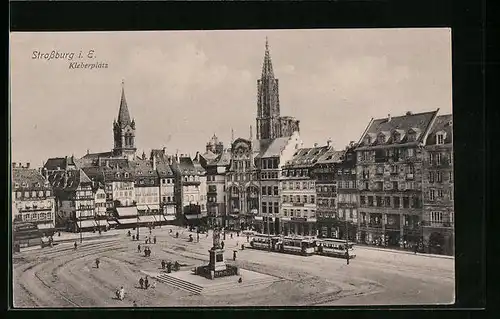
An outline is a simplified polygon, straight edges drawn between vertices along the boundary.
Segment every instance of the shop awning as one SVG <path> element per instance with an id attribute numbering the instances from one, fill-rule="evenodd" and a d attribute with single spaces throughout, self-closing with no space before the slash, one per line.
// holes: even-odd
<path id="1" fill-rule="evenodd" d="M 96 225 L 96 226 L 101 227 L 108 226 L 109 224 L 107 220 L 98 220 L 100 221 L 95 221 Z"/>
<path id="2" fill-rule="evenodd" d="M 148 205 L 148 208 L 151 210 L 159 210 L 160 208 L 160 206 L 156 204 L 150 204 L 152 205 Z"/>
<path id="3" fill-rule="evenodd" d="M 168 221 L 172 221 L 176 219 L 176 216 L 174 215 L 164 215 L 164 218 Z"/>
<path id="4" fill-rule="evenodd" d="M 138 216 L 137 207 L 133 206 L 135 207 L 118 207 L 116 208 L 118 215 L 118 216 L 122 217 L 133 216 Z"/>
<path id="5" fill-rule="evenodd" d="M 136 206 L 137 208 L 137 210 L 142 211 L 146 211 L 148 208 L 148 206 L 144 205 L 140 205 Z"/>
<path id="6" fill-rule="evenodd" d="M 185 215 L 185 218 L 189 220 L 198 219 L 200 219 L 198 218 L 202 216 L 197 214 L 195 215 Z"/>
<path id="7" fill-rule="evenodd" d="M 124 224 L 135 224 L 139 221 L 138 220 L 137 218 L 128 218 L 124 219 L 118 219 L 117 221 L 118 223 L 123 225 Z"/>
<path id="8" fill-rule="evenodd" d="M 82 221 L 77 221 L 76 224 L 78 228 L 83 228 L 96 227 L 95 221 L 93 220 L 80 220 Z"/>
<path id="9" fill-rule="evenodd" d="M 108 220 L 108 222 L 107 220 L 108 224 L 113 225 L 117 224 L 117 221 L 113 220 Z"/>
<path id="10" fill-rule="evenodd" d="M 255 216 L 255 220 L 262 221 L 263 219 L 263 217 L 261 216 Z"/>
<path id="11" fill-rule="evenodd" d="M 163 215 L 154 215 L 154 217 L 157 222 L 164 221 L 165 221 L 165 219 Z"/>
<path id="12" fill-rule="evenodd" d="M 41 230 L 52 229 L 54 228 L 54 224 L 52 223 L 40 223 L 42 224 L 37 224 L 37 228 Z"/>
<path id="13" fill-rule="evenodd" d="M 154 216 L 152 215 L 144 215 L 139 217 L 139 221 L 142 223 L 151 223 L 156 221 Z"/>

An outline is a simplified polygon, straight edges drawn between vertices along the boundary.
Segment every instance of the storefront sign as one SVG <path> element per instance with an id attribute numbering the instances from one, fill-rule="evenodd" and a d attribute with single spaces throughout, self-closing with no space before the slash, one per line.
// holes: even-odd
<path id="1" fill-rule="evenodd" d="M 38 228 L 36 224 L 35 223 L 31 223 L 25 222 L 27 223 L 14 224 L 14 231 L 19 231 L 19 232 L 23 231 L 38 230 Z"/>
<path id="2" fill-rule="evenodd" d="M 294 221 L 299 221 L 306 222 L 307 220 L 307 218 L 299 217 L 292 217 L 291 220 Z"/>

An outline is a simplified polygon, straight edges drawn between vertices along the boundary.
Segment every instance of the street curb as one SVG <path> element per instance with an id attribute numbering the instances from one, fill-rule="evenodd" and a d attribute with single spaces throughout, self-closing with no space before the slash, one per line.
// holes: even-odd
<path id="1" fill-rule="evenodd" d="M 120 234 L 113 234 L 109 235 L 102 235 L 87 237 L 83 237 L 83 241 L 84 240 L 105 239 L 115 237 L 120 236 Z M 54 243 L 63 243 L 72 242 L 76 240 L 80 240 L 79 236 L 74 238 L 66 239 L 62 239 L 60 240 L 54 239 Z"/>
<path id="2" fill-rule="evenodd" d="M 419 253 L 415 254 L 414 252 L 404 251 L 389 249 L 379 248 L 362 245 L 358 245 L 359 248 L 365 248 L 369 250 L 383 251 L 388 252 L 411 255 L 428 257 L 429 258 L 453 259 L 455 259 L 455 257 L 454 256 L 440 255 L 431 254 Z"/>

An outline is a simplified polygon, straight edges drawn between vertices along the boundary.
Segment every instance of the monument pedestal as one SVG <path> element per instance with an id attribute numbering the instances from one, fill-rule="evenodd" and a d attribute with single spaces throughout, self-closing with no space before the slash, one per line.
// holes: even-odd
<path id="1" fill-rule="evenodd" d="M 226 269 L 226 265 L 224 259 L 224 250 L 220 248 L 213 248 L 209 250 L 209 263 L 208 267 L 210 271 L 219 271 L 224 270 Z"/>

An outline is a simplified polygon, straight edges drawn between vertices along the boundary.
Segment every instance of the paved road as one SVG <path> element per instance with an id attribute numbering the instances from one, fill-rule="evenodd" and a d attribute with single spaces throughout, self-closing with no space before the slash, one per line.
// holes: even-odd
<path id="1" fill-rule="evenodd" d="M 71 243 L 58 245 L 52 248 L 22 252 L 14 256 L 14 304 L 18 307 L 131 307 L 134 301 L 139 306 L 160 307 L 165 306 L 269 306 L 330 305 L 352 305 L 381 304 L 398 305 L 409 304 L 450 303 L 454 302 L 454 260 L 366 249 L 362 247 L 357 247 L 357 256 L 347 266 L 345 260 L 319 256 L 304 257 L 249 249 L 238 249 L 247 239 L 241 237 L 225 238 L 226 259 L 232 259 L 233 250 L 238 250 L 236 263 L 241 267 L 275 276 L 284 279 L 263 290 L 241 291 L 237 292 L 231 291 L 215 296 L 192 295 L 164 284 L 157 284 L 156 288 L 145 290 L 138 287 L 138 280 L 142 275 L 141 270 L 157 271 L 162 260 L 178 261 L 187 268 L 207 262 L 211 238 L 201 235 L 200 242 L 196 242 L 196 234 L 192 233 L 195 243 L 188 242 L 189 231 L 172 227 L 163 227 L 154 231 L 159 243 L 147 245 L 153 250 L 150 259 L 137 252 L 138 242 L 126 237 L 126 231 L 114 238 L 86 241 L 75 250 Z M 114 299 L 114 291 L 122 286 L 126 290 L 126 298 L 122 301 Z M 99 270 L 94 266 L 97 256 L 101 261 Z M 173 235 L 178 230 L 181 238 L 176 239 Z M 141 239 L 149 232 L 141 230 Z"/>

